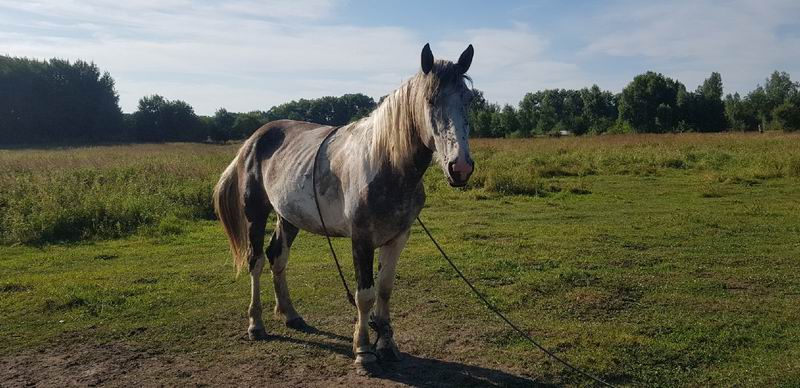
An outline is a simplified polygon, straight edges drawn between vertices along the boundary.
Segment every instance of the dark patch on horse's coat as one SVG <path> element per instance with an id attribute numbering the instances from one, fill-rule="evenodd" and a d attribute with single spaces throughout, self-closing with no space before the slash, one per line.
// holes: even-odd
<path id="1" fill-rule="evenodd" d="M 245 173 L 243 189 L 244 212 L 248 222 L 248 234 L 251 252 L 249 259 L 249 267 L 251 272 L 263 250 L 266 225 L 270 207 L 263 183 L 260 159 L 266 155 L 271 155 L 281 144 L 284 137 L 281 131 L 273 130 L 269 126 L 265 126 L 260 129 L 262 133 L 258 140 L 254 144 L 244 163 Z"/>
<path id="2" fill-rule="evenodd" d="M 355 271 L 358 291 L 371 288 L 374 284 L 373 268 L 375 247 L 372 242 L 369 233 L 365 236 L 357 235 L 354 229 L 352 239 L 352 246 L 353 260 Z"/>
<path id="3" fill-rule="evenodd" d="M 283 253 L 283 242 L 285 239 L 287 248 L 290 248 L 299 231 L 299 229 L 284 218 L 280 218 L 279 225 L 273 233 L 267 249 L 266 254 L 270 264 L 274 264 L 274 260 Z"/>
<path id="4" fill-rule="evenodd" d="M 424 187 L 421 179 L 432 158 L 432 150 L 420 145 L 415 148 L 413 160 L 414 166 L 403 173 L 398 172 L 387 165 L 383 166 L 368 185 L 365 197 L 361 199 L 359 206 L 356 210 L 354 220 L 354 228 L 368 230 L 372 236 L 373 243 L 377 246 L 381 246 L 409 228 L 423 207 L 425 199 Z"/>
<path id="5" fill-rule="evenodd" d="M 384 245 L 402 233 L 408 230 L 424 204 L 425 196 L 422 178 L 432 159 L 432 151 L 420 144 L 415 149 L 413 160 L 414 166 L 401 173 L 387 165 L 383 166 L 367 186 L 366 195 L 360 202 L 354 216 L 353 234 L 353 258 L 359 290 L 373 287 L 373 264 L 375 247 Z M 382 293 L 381 297 L 388 301 L 389 296 Z"/>
<path id="6" fill-rule="evenodd" d="M 316 165 L 316 181 L 317 185 L 316 189 L 319 196 L 329 198 L 330 201 L 335 202 L 341 199 L 342 195 L 342 183 L 339 176 L 333 172 L 330 158 L 320 157 Z M 330 142 L 320 145 L 320 154 L 323 155 L 327 154 Z M 323 173 L 327 171 L 328 173 Z"/>
<path id="7" fill-rule="evenodd" d="M 249 267 L 252 270 L 263 249 L 265 231 L 267 218 L 270 210 L 264 189 L 260 178 L 260 174 L 248 172 L 245 178 L 243 198 L 244 202 L 244 212 L 248 222 L 248 235 L 250 244 L 251 252 L 249 259 Z"/>
<path id="8" fill-rule="evenodd" d="M 263 132 L 259 138 L 255 145 L 256 153 L 255 151 L 256 161 L 261 161 L 270 158 L 274 153 L 278 149 L 282 146 L 286 136 L 285 132 L 286 126 L 284 121 L 276 121 L 268 124 L 263 127 Z"/>

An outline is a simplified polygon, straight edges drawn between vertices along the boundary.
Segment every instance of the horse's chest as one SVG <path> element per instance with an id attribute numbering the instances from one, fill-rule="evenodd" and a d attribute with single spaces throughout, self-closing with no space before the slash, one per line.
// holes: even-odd
<path id="1" fill-rule="evenodd" d="M 425 197 L 423 186 L 420 181 L 407 183 L 400 179 L 393 179 L 389 176 L 381 177 L 370 183 L 359 205 L 354 222 L 354 226 L 372 235 L 375 243 L 380 245 L 404 231 L 408 229 L 424 205 Z"/>

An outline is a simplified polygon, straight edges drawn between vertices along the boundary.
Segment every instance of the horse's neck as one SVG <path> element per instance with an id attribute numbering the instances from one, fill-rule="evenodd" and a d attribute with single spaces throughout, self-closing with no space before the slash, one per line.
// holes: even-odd
<path id="1" fill-rule="evenodd" d="M 416 123 L 410 126 L 399 128 L 392 127 L 386 128 L 377 127 L 382 124 L 379 120 L 373 117 L 367 117 L 372 120 L 366 127 L 371 127 L 366 129 L 366 135 L 369 144 L 373 144 L 372 139 L 373 136 L 380 136 L 379 131 L 410 131 L 411 146 L 407 148 L 403 148 L 398 158 L 400 162 L 397 166 L 392 166 L 388 159 L 389 150 L 372 150 L 386 156 L 374 167 L 379 169 L 384 168 L 394 168 L 399 173 L 404 176 L 403 182 L 416 184 L 422 177 L 430 164 L 432 158 L 433 152 L 425 143 L 419 135 L 421 132 Z M 414 117 L 413 113 L 409 112 L 397 112 L 393 113 L 408 117 Z M 409 109 L 406 105 L 403 109 Z"/>

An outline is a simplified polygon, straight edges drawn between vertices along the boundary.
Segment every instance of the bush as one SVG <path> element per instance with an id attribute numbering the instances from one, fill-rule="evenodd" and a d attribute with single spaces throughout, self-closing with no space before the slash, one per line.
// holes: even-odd
<path id="1" fill-rule="evenodd" d="M 230 150 L 210 164 L 197 156 L 222 147 L 195 145 L 203 148 L 203 152 L 180 152 L 180 145 L 170 146 L 149 146 L 115 147 L 101 147 L 73 150 L 41 151 L 14 151 L 17 154 L 30 157 L 15 160 L 15 167 L 6 162 L 7 170 L 0 177 L 0 243 L 30 243 L 35 244 L 103 238 L 117 238 L 137 232 L 141 227 L 153 226 L 165 233 L 174 233 L 175 219 L 210 219 L 214 217 L 211 201 L 211 193 L 218 174 L 234 152 Z M 109 162 L 105 159 L 114 157 L 117 162 Z M 76 163 L 80 166 L 69 166 Z"/>
<path id="2" fill-rule="evenodd" d="M 780 128 L 786 131 L 795 131 L 800 130 L 800 107 L 795 105 L 788 101 L 786 101 L 774 109 L 772 114 L 775 122 Z"/>

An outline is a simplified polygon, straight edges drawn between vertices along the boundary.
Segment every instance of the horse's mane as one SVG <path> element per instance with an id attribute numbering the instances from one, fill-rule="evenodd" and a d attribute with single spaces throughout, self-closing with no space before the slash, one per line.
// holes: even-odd
<path id="1" fill-rule="evenodd" d="M 442 86 L 452 82 L 462 82 L 469 77 L 461 73 L 455 64 L 449 61 L 437 60 L 429 73 L 425 74 L 421 71 L 406 81 L 397 89 L 384 98 L 377 108 L 365 120 L 371 120 L 369 155 L 371 163 L 378 166 L 386 159 L 392 168 L 402 171 L 414 151 L 414 147 L 430 137 L 431 125 L 428 112 L 430 101 L 434 101 Z"/>

